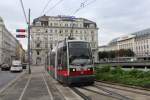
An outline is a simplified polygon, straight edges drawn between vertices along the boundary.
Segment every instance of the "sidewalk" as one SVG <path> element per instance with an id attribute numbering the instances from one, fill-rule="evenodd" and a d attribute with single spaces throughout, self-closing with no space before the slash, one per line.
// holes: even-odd
<path id="1" fill-rule="evenodd" d="M 31 66 L 31 72 L 32 72 L 29 76 L 28 71 L 28 69 L 24 75 L 23 75 L 16 81 L 3 91 L 0 95 L 0 100 L 83 100 L 80 96 L 73 92 L 69 87 L 65 86 L 64 86 L 52 78 L 45 70 L 43 66 Z"/>
<path id="2" fill-rule="evenodd" d="M 53 100 L 54 98 L 51 91 L 50 90 L 49 85 L 48 87 L 49 82 L 46 77 L 46 75 L 44 71 L 44 67 L 40 66 L 32 66 L 32 74 L 30 75 L 27 73 L 24 75 L 8 88 L 1 94 L 0 95 L 0 100 Z M 58 96 L 57 97 L 58 100 L 63 100 L 63 98 Z"/>

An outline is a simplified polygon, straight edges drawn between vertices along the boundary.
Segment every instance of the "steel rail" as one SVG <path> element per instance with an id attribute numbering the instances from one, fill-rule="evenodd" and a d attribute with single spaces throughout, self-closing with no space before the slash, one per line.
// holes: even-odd
<path id="1" fill-rule="evenodd" d="M 83 93 L 78 90 L 77 88 L 73 87 L 71 89 L 80 96 L 85 100 L 93 100 L 91 98 L 87 96 Z"/>
<path id="2" fill-rule="evenodd" d="M 107 83 L 102 84 L 100 84 L 104 82 L 101 82 L 97 81 L 97 83 L 94 83 L 100 86 L 111 88 L 115 89 L 129 92 L 143 95 L 150 96 L 150 93 L 145 93 L 132 90 L 119 88 L 119 87 L 107 86 L 112 84 L 105 85 L 103 85 Z M 127 87 L 125 88 L 131 88 L 133 89 L 144 90 L 142 89 L 130 87 Z M 125 87 L 126 86 L 122 86 L 120 87 Z M 112 85 L 114 85 L 113 83 Z M 146 89 L 146 91 L 147 91 L 147 90 Z M 149 92 L 149 91 L 148 90 L 148 92 Z"/>
<path id="3" fill-rule="evenodd" d="M 98 85 L 94 85 L 92 86 L 103 91 L 116 98 L 120 100 L 134 100 L 126 96 L 120 94 L 113 91 L 111 91 L 107 89 L 105 89 L 105 88 Z"/>

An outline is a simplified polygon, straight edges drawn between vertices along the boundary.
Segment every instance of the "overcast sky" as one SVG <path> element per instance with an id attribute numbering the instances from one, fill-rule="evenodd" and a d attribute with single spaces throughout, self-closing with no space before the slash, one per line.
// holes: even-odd
<path id="1" fill-rule="evenodd" d="M 103 45 L 108 43 L 111 39 L 124 35 L 138 31 L 143 29 L 150 28 L 150 0 L 95 0 L 96 1 L 87 6 L 74 15 L 77 17 L 81 17 L 89 19 L 96 22 L 99 28 L 99 45 Z M 19 0 L 5 0 L 0 3 L 0 15 L 3 19 L 5 23 L 7 28 L 15 35 L 16 34 L 15 29 L 20 28 L 27 28 L 27 26 L 25 22 L 22 10 Z M 45 11 L 49 11 L 45 14 L 51 16 L 58 15 L 72 15 L 75 10 L 80 7 L 81 3 L 87 0 L 63 0 L 62 1 L 58 6 L 51 10 L 48 10 L 55 5 L 55 3 L 59 1 L 60 0 L 51 0 L 50 4 L 49 5 Z M 31 8 L 31 13 L 32 19 L 33 19 L 42 15 L 42 11 L 45 5 L 49 0 L 23 0 L 26 12 L 27 13 L 28 8 Z M 26 49 L 27 45 L 26 39 L 19 39 L 23 45 L 24 49 L 25 47 Z M 90 2 L 94 0 L 89 0 L 88 1 Z"/>

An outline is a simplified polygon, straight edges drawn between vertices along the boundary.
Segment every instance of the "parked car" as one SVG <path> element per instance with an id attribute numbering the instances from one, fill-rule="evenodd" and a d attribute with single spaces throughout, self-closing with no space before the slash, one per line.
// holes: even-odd
<path id="1" fill-rule="evenodd" d="M 8 64 L 3 64 L 1 65 L 1 69 L 2 71 L 6 70 L 10 70 L 10 65 Z"/>
<path id="2" fill-rule="evenodd" d="M 22 61 L 16 60 L 15 59 L 12 63 L 12 65 L 10 69 L 11 72 L 21 72 L 23 69 L 21 62 Z"/>

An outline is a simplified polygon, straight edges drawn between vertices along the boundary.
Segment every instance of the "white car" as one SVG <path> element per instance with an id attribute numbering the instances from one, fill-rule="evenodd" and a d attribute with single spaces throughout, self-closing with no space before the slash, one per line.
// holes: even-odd
<path id="1" fill-rule="evenodd" d="M 11 72 L 21 72 L 23 70 L 22 65 L 12 65 L 10 69 Z"/>

